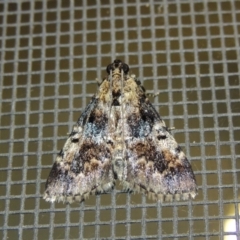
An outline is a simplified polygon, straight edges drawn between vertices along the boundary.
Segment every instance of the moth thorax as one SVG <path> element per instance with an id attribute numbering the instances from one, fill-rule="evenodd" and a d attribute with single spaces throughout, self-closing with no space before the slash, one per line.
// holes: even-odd
<path id="1" fill-rule="evenodd" d="M 110 75 L 112 72 L 112 78 L 117 77 L 121 78 L 122 74 L 121 73 L 122 70 L 118 68 L 114 69 L 113 71 L 111 71 Z"/>

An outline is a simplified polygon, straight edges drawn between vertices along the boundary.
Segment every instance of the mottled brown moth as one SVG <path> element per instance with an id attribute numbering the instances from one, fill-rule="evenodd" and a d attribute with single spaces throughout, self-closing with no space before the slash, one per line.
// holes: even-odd
<path id="1" fill-rule="evenodd" d="M 108 75 L 101 83 L 98 91 L 81 115 L 69 136 L 63 148 L 58 155 L 47 180 L 44 199 L 51 202 L 58 201 L 68 202 L 83 201 L 91 194 L 98 194 L 110 192 L 114 186 L 116 178 L 122 183 L 124 190 L 131 192 L 142 192 L 152 199 L 161 201 L 184 200 L 195 197 L 197 193 L 197 187 L 195 177 L 190 164 L 185 155 L 173 137 L 160 116 L 149 101 L 141 84 L 133 75 L 129 76 L 129 66 L 118 59 L 106 68 Z"/>

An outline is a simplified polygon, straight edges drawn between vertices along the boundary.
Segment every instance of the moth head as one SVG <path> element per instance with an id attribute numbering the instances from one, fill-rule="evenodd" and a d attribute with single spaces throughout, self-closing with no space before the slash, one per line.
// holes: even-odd
<path id="1" fill-rule="evenodd" d="M 129 71 L 129 66 L 121 61 L 122 60 L 117 59 L 115 60 L 114 61 L 114 62 L 108 65 L 106 69 L 107 73 L 110 74 L 111 70 L 114 71 L 115 69 L 119 69 L 119 71 L 123 70 L 123 71 L 126 75 Z"/>

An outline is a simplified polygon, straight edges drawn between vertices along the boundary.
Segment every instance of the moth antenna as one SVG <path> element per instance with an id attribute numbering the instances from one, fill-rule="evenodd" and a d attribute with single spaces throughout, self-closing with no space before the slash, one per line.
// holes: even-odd
<path id="1" fill-rule="evenodd" d="M 99 79 L 97 78 L 95 79 L 99 87 L 101 85 L 102 81 Z"/>
<path id="2" fill-rule="evenodd" d="M 113 96 L 112 91 L 113 85 L 112 87 L 113 83 L 113 71 L 114 70 L 110 69 L 110 73 L 108 74 L 110 74 L 109 79 L 109 96 L 110 100 L 108 104 L 109 109 L 108 116 L 108 121 L 109 121 L 111 113 L 112 108 L 112 104 Z M 110 125 L 109 123 L 107 129 L 108 133 L 110 133 Z"/>
<path id="3" fill-rule="evenodd" d="M 124 141 L 125 137 L 124 130 L 125 129 L 124 126 L 124 120 L 123 122 L 124 116 L 123 102 L 124 86 L 124 71 L 125 70 L 121 69 L 121 100 L 122 102 L 121 107 L 121 111 L 122 127 L 122 135 L 121 133 L 122 137 L 122 143 L 126 142 Z M 125 161 L 126 160 L 124 156 L 125 156 L 125 152 L 126 150 L 125 148 L 125 144 L 123 147 L 122 153 L 123 153 L 122 157 L 123 155 L 123 161 Z M 125 167 L 124 168 L 125 170 Z"/>

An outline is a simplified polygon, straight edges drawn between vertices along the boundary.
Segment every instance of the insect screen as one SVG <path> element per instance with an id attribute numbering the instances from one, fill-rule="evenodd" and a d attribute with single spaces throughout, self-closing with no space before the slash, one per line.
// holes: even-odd
<path id="1" fill-rule="evenodd" d="M 236 240 L 240 238 L 239 224 L 240 198 L 239 187 L 240 175 L 240 82 L 239 78 L 240 62 L 239 52 L 240 18 L 240 1 L 139 1 L 135 0 L 113 1 L 0 1 L 0 67 L 1 71 L 0 90 L 0 239 L 16 239 L 187 239 Z M 150 200 L 141 194 L 132 194 L 124 193 L 118 181 L 112 193 L 95 196 L 91 196 L 83 204 L 46 203 L 42 198 L 45 182 L 58 152 L 63 146 L 72 127 L 97 89 L 97 81 L 106 76 L 105 67 L 116 58 L 125 62 L 130 66 L 131 72 L 137 76 L 149 93 L 160 93 L 155 97 L 148 97 L 169 127 L 175 127 L 173 134 L 191 162 L 199 188 L 198 194 L 193 201 L 166 202 L 161 203 Z"/>

